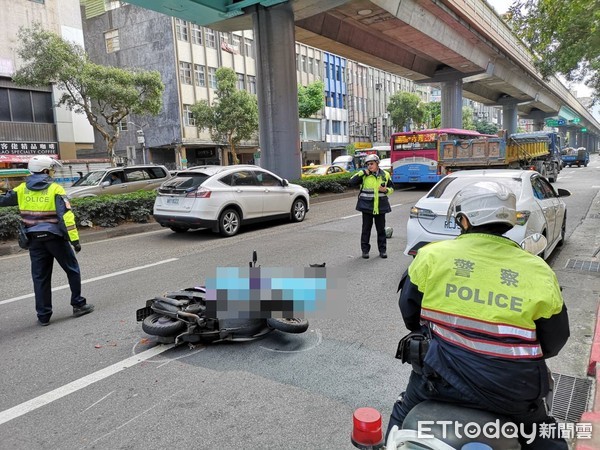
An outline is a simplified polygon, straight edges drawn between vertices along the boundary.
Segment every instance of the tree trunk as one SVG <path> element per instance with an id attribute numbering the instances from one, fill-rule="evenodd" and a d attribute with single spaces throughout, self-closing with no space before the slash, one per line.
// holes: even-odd
<path id="1" fill-rule="evenodd" d="M 230 150 L 232 154 L 233 164 L 239 164 L 239 160 L 236 152 L 232 137 L 230 135 L 229 140 L 229 142 Z"/>

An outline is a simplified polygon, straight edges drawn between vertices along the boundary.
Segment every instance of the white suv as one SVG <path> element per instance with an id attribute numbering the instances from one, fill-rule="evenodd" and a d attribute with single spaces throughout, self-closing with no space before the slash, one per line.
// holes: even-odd
<path id="1" fill-rule="evenodd" d="M 179 233 L 198 228 L 210 228 L 224 236 L 232 236 L 239 232 L 240 224 L 278 218 L 288 218 L 295 223 L 303 221 L 309 208 L 309 195 L 308 190 L 298 185 L 293 184 L 258 166 L 250 165 L 234 165 L 232 166 L 199 166 L 178 172 L 176 176 L 162 184 L 158 190 L 153 213 L 155 220 L 163 226 Z"/>

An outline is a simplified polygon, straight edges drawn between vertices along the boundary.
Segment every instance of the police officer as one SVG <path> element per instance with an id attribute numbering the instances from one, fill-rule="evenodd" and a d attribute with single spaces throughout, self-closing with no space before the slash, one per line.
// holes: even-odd
<path id="1" fill-rule="evenodd" d="M 461 227 L 461 235 L 455 239 L 428 244 L 420 249 L 401 283 L 402 288 L 399 304 L 406 327 L 412 331 L 423 330 L 432 337 L 419 371 L 412 370 L 406 391 L 394 405 L 388 428 L 388 434 L 394 424 L 401 428 L 407 414 L 415 405 L 426 400 L 439 400 L 485 410 L 506 416 L 515 424 L 523 424 L 528 433 L 537 426 L 537 437 L 530 446 L 520 439 L 523 448 L 538 449 L 568 449 L 566 442 L 555 431 L 554 436 L 540 436 L 540 423 L 548 424 L 556 430 L 555 420 L 548 416 L 543 400 L 549 391 L 549 374 L 545 360 L 558 354 L 569 337 L 569 323 L 559 284 L 553 271 L 541 258 L 528 253 L 512 241 L 502 236 L 516 224 L 516 198 L 511 191 L 499 183 L 481 181 L 465 187 L 454 196 L 448 212 Z"/>
<path id="2" fill-rule="evenodd" d="M 77 317 L 90 313 L 94 310 L 94 305 L 86 303 L 86 298 L 81 296 L 81 283 L 80 268 L 74 252 L 79 252 L 81 247 L 73 213 L 63 187 L 52 180 L 56 168 L 61 166 L 59 162 L 45 155 L 31 157 L 28 167 L 32 174 L 22 183 L 13 190 L 0 197 L 0 206 L 18 206 L 30 241 L 29 249 L 38 323 L 43 326 L 48 325 L 52 314 L 52 302 L 51 281 L 54 258 L 66 272 L 71 292 L 71 304 L 73 308 L 73 315 Z"/>
<path id="3" fill-rule="evenodd" d="M 362 223 L 361 242 L 362 258 L 368 259 L 371 246 L 370 243 L 370 237 L 373 223 L 374 221 L 377 233 L 377 241 L 379 253 L 381 258 L 387 258 L 387 243 L 385 227 L 385 214 L 391 212 L 391 208 L 388 197 L 393 191 L 392 183 L 388 172 L 379 168 L 379 159 L 377 155 L 371 154 L 365 158 L 366 168 L 359 171 L 350 178 L 349 184 L 354 186 L 359 185 L 361 186 L 356 207 L 357 210 L 362 212 Z"/>

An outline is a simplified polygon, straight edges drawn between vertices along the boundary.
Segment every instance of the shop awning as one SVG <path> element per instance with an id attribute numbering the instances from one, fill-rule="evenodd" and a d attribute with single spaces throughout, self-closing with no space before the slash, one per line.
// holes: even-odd
<path id="1" fill-rule="evenodd" d="M 39 155 L 28 155 L 8 154 L 0 154 L 0 163 L 28 163 L 31 158 Z M 58 159 L 58 155 L 53 154 L 49 155 L 46 155 L 54 159 Z"/>

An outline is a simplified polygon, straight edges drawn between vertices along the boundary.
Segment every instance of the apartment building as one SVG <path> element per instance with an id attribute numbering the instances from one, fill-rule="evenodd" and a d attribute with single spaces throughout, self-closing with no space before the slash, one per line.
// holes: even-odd
<path id="1" fill-rule="evenodd" d="M 3 9 L 0 15 L 0 168 L 25 166 L 30 158 L 35 155 L 44 154 L 64 160 L 75 159 L 78 150 L 92 148 L 94 144 L 94 137 L 92 128 L 83 114 L 77 114 L 65 108 L 55 106 L 62 93 L 53 85 L 41 87 L 17 87 L 12 80 L 12 76 L 19 67 L 20 62 L 17 55 L 19 27 L 32 27 L 36 23 L 70 41 L 83 45 L 82 21 L 77 0 L 66 0 L 59 2 L 40 0 L 31 1 L 20 0 L 11 2 L 3 2 Z"/>

